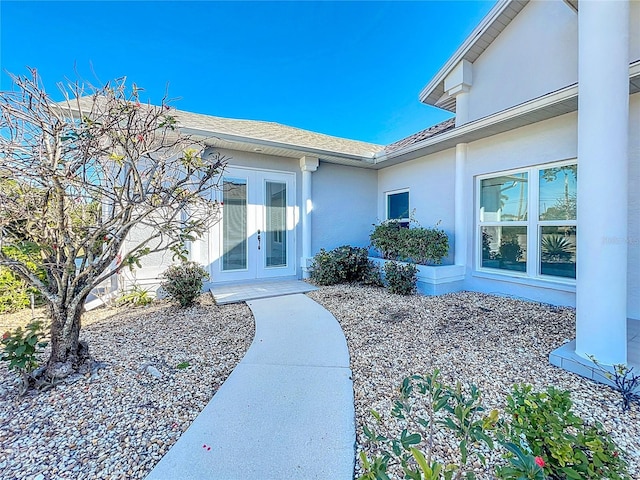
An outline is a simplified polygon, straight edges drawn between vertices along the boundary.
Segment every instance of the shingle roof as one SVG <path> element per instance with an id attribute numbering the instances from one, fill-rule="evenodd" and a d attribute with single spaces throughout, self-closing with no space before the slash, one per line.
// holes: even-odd
<path id="1" fill-rule="evenodd" d="M 175 115 L 182 127 L 210 132 L 214 135 L 219 134 L 278 143 L 298 147 L 302 149 L 309 148 L 369 158 L 373 158 L 374 154 L 384 150 L 384 146 L 365 142 L 341 138 L 288 126 L 272 122 L 224 118 L 176 110 Z"/>
<path id="2" fill-rule="evenodd" d="M 399 150 L 410 145 L 412 145 L 424 140 L 445 132 L 455 128 L 455 117 L 454 117 L 432 126 L 393 143 L 385 147 L 384 152 L 385 154 L 389 154 Z"/>
<path id="3" fill-rule="evenodd" d="M 390 154 L 401 149 L 455 128 L 455 119 L 452 118 L 397 141 L 387 146 L 342 138 L 314 132 L 273 122 L 225 118 L 172 109 L 172 113 L 176 118 L 180 127 L 197 131 L 202 135 L 218 136 L 222 139 L 231 139 L 239 142 L 272 144 L 276 146 L 302 152 L 307 151 L 326 152 L 327 157 L 331 159 L 331 154 L 359 157 L 360 160 L 371 161 L 377 156 Z M 93 101 L 89 96 L 77 99 L 77 104 L 84 108 L 90 108 Z M 70 106 L 74 109 L 75 102 Z"/>

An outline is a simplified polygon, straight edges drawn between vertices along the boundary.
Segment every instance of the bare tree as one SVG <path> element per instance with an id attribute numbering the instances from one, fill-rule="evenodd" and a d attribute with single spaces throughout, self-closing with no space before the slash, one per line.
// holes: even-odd
<path id="1" fill-rule="evenodd" d="M 169 248 L 177 254 L 183 254 L 185 242 L 204 232 L 217 217 L 218 206 L 210 194 L 225 164 L 225 158 L 215 152 L 204 160 L 201 155 L 205 146 L 183 135 L 165 96 L 160 105 L 140 104 L 137 86 L 127 88 L 124 78 L 97 88 L 77 82 L 61 87 L 65 101 L 53 102 L 34 69 L 28 76 L 12 76 L 13 89 L 0 93 L 0 264 L 9 268 L 41 293 L 49 308 L 51 317 L 51 353 L 43 374 L 50 378 L 62 378 L 79 369 L 90 359 L 87 345 L 79 341 L 81 317 L 86 299 L 95 287 L 123 268 L 138 263 L 142 256 Z M 13 252 L 27 250 L 34 254 L 35 266 L 20 260 Z M 132 242 L 130 233 L 137 228 L 145 228 L 144 239 Z"/>

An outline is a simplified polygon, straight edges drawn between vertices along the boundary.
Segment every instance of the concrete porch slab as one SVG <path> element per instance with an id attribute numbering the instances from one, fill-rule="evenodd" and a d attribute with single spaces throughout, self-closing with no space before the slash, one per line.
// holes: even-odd
<path id="1" fill-rule="evenodd" d="M 267 298 L 303 293 L 317 290 L 317 287 L 299 280 L 284 280 L 276 281 L 270 280 L 270 281 L 246 283 L 242 283 L 219 285 L 212 286 L 210 290 L 218 305 L 243 302 L 256 299 Z"/>

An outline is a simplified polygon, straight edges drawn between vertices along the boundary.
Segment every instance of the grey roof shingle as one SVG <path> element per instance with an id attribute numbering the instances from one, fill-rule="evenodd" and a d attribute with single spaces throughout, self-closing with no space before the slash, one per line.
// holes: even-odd
<path id="1" fill-rule="evenodd" d="M 411 145 L 415 144 L 427 139 L 455 128 L 455 117 L 453 117 L 407 137 L 393 143 L 385 147 L 384 152 L 385 154 L 389 154 Z"/>
<path id="2" fill-rule="evenodd" d="M 175 115 L 182 127 L 220 134 L 284 144 L 290 146 L 313 149 L 372 158 L 376 152 L 384 151 L 384 146 L 322 134 L 272 122 L 224 118 L 176 110 Z"/>

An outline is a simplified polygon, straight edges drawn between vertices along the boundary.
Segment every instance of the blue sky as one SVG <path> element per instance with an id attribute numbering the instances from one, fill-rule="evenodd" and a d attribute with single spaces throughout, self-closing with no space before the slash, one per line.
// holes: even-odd
<path id="1" fill-rule="evenodd" d="M 169 96 L 179 99 L 172 104 L 180 109 L 224 117 L 272 121 L 332 135 L 383 144 L 387 144 L 448 118 L 448 113 L 421 104 L 417 99 L 420 91 L 496 2 L 492 1 L 388 2 L 254 2 L 94 1 L 42 2 L 1 0 L 0 5 L 0 64 L 3 70 L 0 89 L 11 87 L 4 70 L 24 75 L 27 66 L 37 68 L 51 96 L 58 97 L 56 82 L 79 75 L 94 83 L 124 76 L 144 89 L 149 101 L 159 103 L 168 85 Z"/>

